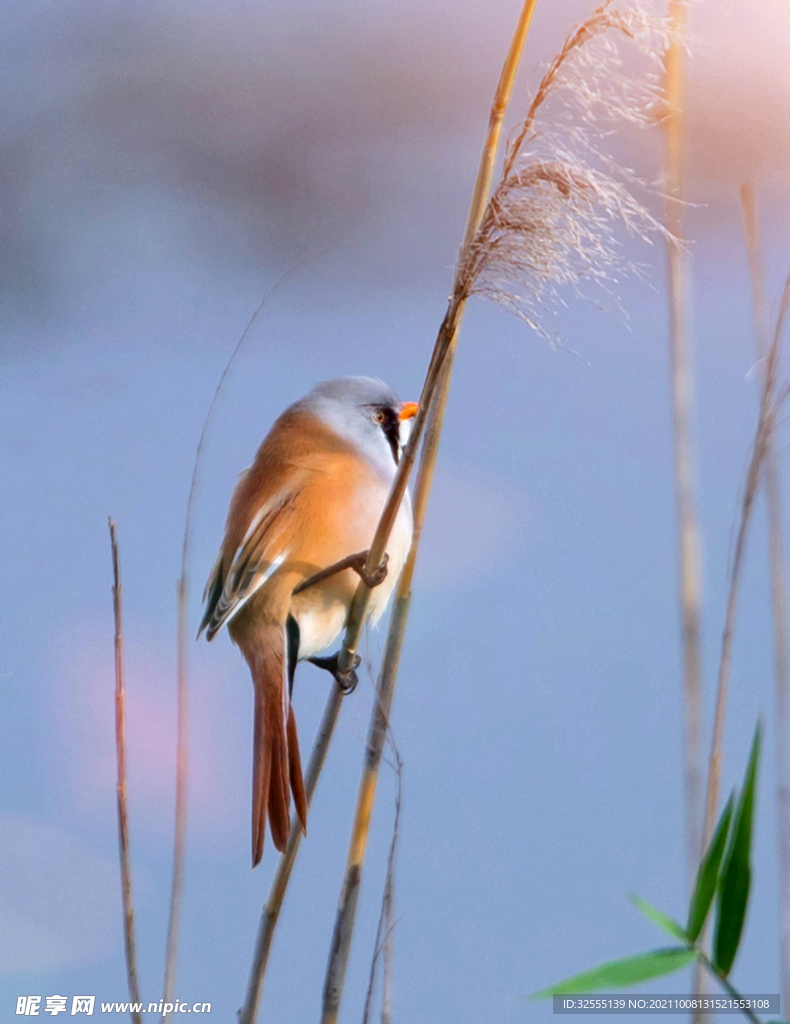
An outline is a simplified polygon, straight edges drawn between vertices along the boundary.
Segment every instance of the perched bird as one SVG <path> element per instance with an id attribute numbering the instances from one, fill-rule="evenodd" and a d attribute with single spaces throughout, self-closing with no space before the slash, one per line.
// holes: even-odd
<path id="1" fill-rule="evenodd" d="M 408 493 L 404 498 L 388 543 L 388 560 L 371 579 L 363 566 L 401 454 L 401 426 L 417 412 L 416 403 L 402 403 L 383 381 L 367 377 L 348 377 L 321 383 L 280 415 L 258 450 L 255 461 L 237 485 L 230 504 L 224 539 L 204 593 L 205 610 L 200 629 L 210 641 L 225 624 L 249 665 L 254 687 L 254 752 L 252 794 L 252 867 L 262 858 L 267 811 L 274 845 L 282 852 L 290 830 L 290 793 L 303 829 L 306 825 L 306 802 L 295 719 L 291 699 L 296 661 L 309 660 L 331 671 L 343 689 L 352 689 L 356 682 L 355 672 L 340 673 L 335 657 L 317 657 L 343 630 L 360 575 L 373 587 L 367 613 L 373 622 L 381 616 L 406 558 L 412 537 L 412 516 Z"/>

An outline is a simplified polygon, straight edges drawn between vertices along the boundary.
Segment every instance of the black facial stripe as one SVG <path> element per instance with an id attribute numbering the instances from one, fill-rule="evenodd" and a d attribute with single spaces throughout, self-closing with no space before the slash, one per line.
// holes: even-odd
<path id="1" fill-rule="evenodd" d="M 383 431 L 391 448 L 395 462 L 398 465 L 400 453 L 400 420 L 396 412 L 389 406 L 385 406 L 378 409 L 385 417 L 381 425 Z"/>

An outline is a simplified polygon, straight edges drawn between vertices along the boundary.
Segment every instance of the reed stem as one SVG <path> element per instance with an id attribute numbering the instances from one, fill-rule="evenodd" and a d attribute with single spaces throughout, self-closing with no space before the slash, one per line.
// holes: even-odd
<path id="1" fill-rule="evenodd" d="M 137 966 L 136 942 L 130 861 L 130 851 L 128 817 L 125 730 L 125 702 L 122 611 L 122 588 L 120 580 L 119 554 L 115 523 L 110 517 L 108 523 L 110 535 L 113 573 L 114 649 L 115 684 L 115 719 L 117 782 L 116 786 L 121 886 L 123 910 L 125 958 L 130 1001 L 137 1004 L 141 1003 Z M 142 1017 L 137 1009 L 129 1009 L 134 1024 L 142 1024 Z"/>
<path id="2" fill-rule="evenodd" d="M 372 574 L 381 564 L 393 526 L 403 500 L 437 385 L 440 370 L 454 344 L 456 332 L 461 321 L 470 283 L 460 273 L 467 250 L 477 233 L 488 201 L 504 116 L 508 105 L 520 59 L 538 0 L 525 0 L 496 91 L 489 119 L 489 128 L 478 171 L 467 221 L 461 253 L 457 262 L 453 290 L 446 314 L 439 331 L 419 401 L 419 410 L 414 421 L 409 442 L 403 451 L 387 503 L 383 511 L 370 549 L 366 568 Z M 370 589 L 360 581 L 351 609 L 341 649 L 339 667 L 344 670 L 352 668 L 370 596 Z"/>
<path id="3" fill-rule="evenodd" d="M 188 580 L 185 567 L 177 586 L 178 620 L 177 669 L 177 722 L 175 819 L 171 892 L 169 908 L 163 990 L 163 1000 L 165 1004 L 172 1004 L 175 987 L 182 899 L 186 841 L 188 754 L 188 676 L 186 643 L 188 610 L 187 603 Z M 163 1013 L 162 1022 L 170 1020 L 170 1013 Z"/>
<path id="4" fill-rule="evenodd" d="M 790 719 L 790 674 L 788 668 L 788 605 L 786 584 L 782 492 L 773 435 L 767 439 L 764 475 L 769 542 L 769 551 L 774 649 L 777 834 L 780 908 L 780 970 L 782 1006 L 790 1006 L 790 781 L 788 773 L 790 769 Z M 740 194 L 751 280 L 756 356 L 766 371 L 766 352 L 768 346 L 764 274 L 760 252 L 758 210 L 753 188 L 748 184 L 743 184 Z"/>
<path id="5" fill-rule="evenodd" d="M 751 517 L 778 411 L 787 393 L 779 393 L 777 386 L 778 367 L 782 333 L 787 312 L 790 307 L 790 273 L 785 284 L 774 334 L 766 358 L 762 376 L 758 422 L 748 467 L 730 576 L 718 677 L 713 737 L 711 746 L 706 803 L 706 835 L 712 831 L 720 783 L 723 735 L 728 682 L 738 594 L 746 543 Z"/>
<path id="6" fill-rule="evenodd" d="M 701 712 L 702 702 L 700 625 L 701 581 L 699 528 L 696 511 L 696 462 L 691 425 L 694 402 L 694 389 L 687 322 L 688 258 L 681 244 L 671 240 L 667 247 L 669 297 L 670 369 L 672 400 L 674 465 L 678 554 L 678 594 L 680 613 L 683 669 L 684 729 L 684 764 L 686 823 L 686 883 L 690 894 L 702 849 L 702 781 Z M 685 59 L 684 39 L 687 17 L 686 0 L 669 0 L 671 35 L 666 57 L 666 154 L 665 163 L 666 227 L 675 240 L 683 239 Z"/>
<path id="7" fill-rule="evenodd" d="M 410 552 L 398 583 L 370 726 L 347 861 L 325 979 L 321 1024 L 336 1024 L 344 984 L 381 757 L 410 606 L 413 573 L 438 450 L 458 333 L 471 283 L 465 272 L 468 252 L 478 232 L 488 201 L 504 118 L 537 0 L 525 0 L 495 93 L 486 141 L 483 149 L 448 308 L 439 331 L 420 400 L 420 407 L 409 443 L 402 456 L 389 499 L 371 547 L 368 567 L 372 572 L 381 561 L 395 516 L 399 509 L 423 430 L 427 427 L 414 496 L 414 533 Z M 356 649 L 369 595 L 368 589 L 362 582 L 357 590 L 343 646 L 349 665 Z"/>
<path id="8" fill-rule="evenodd" d="M 263 983 L 275 930 L 303 834 L 299 820 L 293 820 L 287 844 L 278 864 L 261 917 L 244 1006 L 239 1012 L 239 1024 L 255 1024 L 262 993 Z M 332 686 L 311 754 L 305 779 L 305 790 L 308 809 L 311 803 L 337 721 L 343 698 L 342 692 L 338 686 Z"/>

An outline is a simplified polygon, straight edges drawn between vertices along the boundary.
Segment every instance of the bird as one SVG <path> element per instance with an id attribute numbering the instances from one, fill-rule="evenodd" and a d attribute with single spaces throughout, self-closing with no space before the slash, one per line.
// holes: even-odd
<path id="1" fill-rule="evenodd" d="M 319 657 L 343 631 L 360 576 L 372 589 L 366 615 L 372 623 L 381 617 L 406 559 L 412 538 L 412 514 L 408 490 L 403 497 L 388 543 L 384 563 L 371 575 L 365 571 L 367 552 L 384 508 L 417 403 L 402 401 L 378 378 L 356 376 L 324 381 L 286 409 L 274 423 L 232 495 L 223 540 L 203 595 L 205 607 L 198 635 L 204 632 L 210 642 L 225 625 L 249 666 L 254 690 L 252 803 L 252 863 L 254 869 L 262 858 L 267 816 L 274 846 L 283 852 L 290 829 L 291 793 L 302 830 L 306 832 L 307 806 L 292 699 L 296 662 L 307 660 L 330 671 L 345 692 L 357 685 L 354 668 L 341 672 L 336 656 Z"/>

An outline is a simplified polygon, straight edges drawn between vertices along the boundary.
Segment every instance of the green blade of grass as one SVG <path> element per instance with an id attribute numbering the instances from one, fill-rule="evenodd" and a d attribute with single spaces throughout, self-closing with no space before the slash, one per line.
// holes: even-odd
<path id="1" fill-rule="evenodd" d="M 761 739 L 761 727 L 759 721 L 756 729 L 740 797 L 733 821 L 730 840 L 719 880 L 717 920 L 714 941 L 714 965 L 726 977 L 730 971 L 737 953 L 742 933 L 748 901 L 751 876 L 750 857 L 754 810 L 754 798 Z"/>
<path id="2" fill-rule="evenodd" d="M 660 910 L 634 893 L 630 893 L 628 898 L 634 906 L 647 918 L 672 937 L 683 942 L 689 942 L 689 937 L 680 924 Z"/>
<path id="3" fill-rule="evenodd" d="M 703 929 L 716 889 L 719 871 L 729 832 L 734 802 L 734 792 L 730 797 L 719 819 L 714 834 L 697 871 L 694 888 L 690 902 L 686 931 L 690 941 L 695 942 Z"/>
<path id="4" fill-rule="evenodd" d="M 531 1001 L 537 1001 L 557 995 L 567 995 L 627 987 L 671 973 L 686 966 L 696 959 L 697 952 L 686 947 L 668 947 L 631 957 L 606 962 L 535 993 L 529 997 Z"/>

